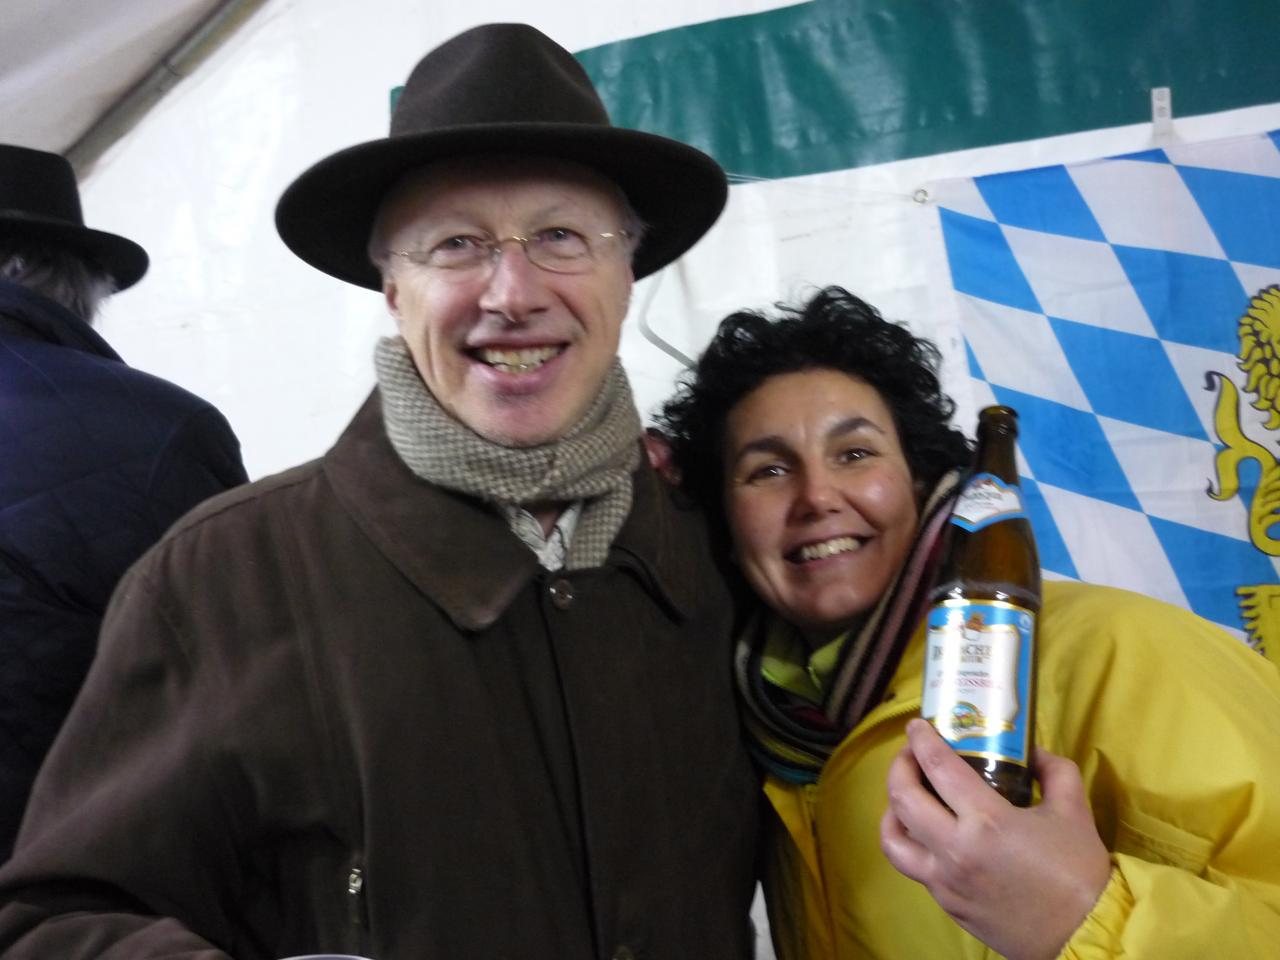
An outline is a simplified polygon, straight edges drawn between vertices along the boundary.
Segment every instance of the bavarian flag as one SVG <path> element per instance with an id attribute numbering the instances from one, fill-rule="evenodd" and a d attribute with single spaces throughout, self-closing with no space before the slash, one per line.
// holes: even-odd
<path id="1" fill-rule="evenodd" d="M 1275 133 L 1153 150 L 1069 166 L 1062 165 L 937 183 L 932 188 L 976 402 L 1009 404 L 1020 413 L 1020 471 L 1046 574 L 1127 588 L 1184 606 L 1261 646 L 1280 648 L 1280 462 L 1280 136 Z"/>

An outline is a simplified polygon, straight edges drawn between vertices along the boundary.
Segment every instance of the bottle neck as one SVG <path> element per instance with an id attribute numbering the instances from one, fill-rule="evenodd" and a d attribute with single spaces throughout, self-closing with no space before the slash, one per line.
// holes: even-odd
<path id="1" fill-rule="evenodd" d="M 978 445 L 975 461 L 975 472 L 992 474 L 1008 484 L 1018 484 L 1018 479 L 1015 448 L 1016 432 L 994 425 L 984 424 L 978 435 Z"/>

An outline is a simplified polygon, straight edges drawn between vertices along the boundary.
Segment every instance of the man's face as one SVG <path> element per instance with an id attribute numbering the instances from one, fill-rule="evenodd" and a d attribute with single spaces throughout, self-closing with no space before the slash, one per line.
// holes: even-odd
<path id="1" fill-rule="evenodd" d="M 584 273 L 553 273 L 534 265 L 513 237 L 556 237 L 565 229 L 590 238 L 623 230 L 623 202 L 611 183 L 583 168 L 565 162 L 513 160 L 449 162 L 432 166 L 394 191 L 382 210 L 379 235 L 387 251 L 412 251 L 416 257 L 390 256 L 384 272 L 385 299 L 427 388 L 450 414 L 482 436 L 500 444 L 521 447 L 545 444 L 563 436 L 587 411 L 615 357 L 633 280 L 626 241 L 599 241 Z M 447 263 L 453 251 L 502 240 L 497 260 L 460 271 L 417 263 L 432 250 L 447 251 L 438 258 Z"/>

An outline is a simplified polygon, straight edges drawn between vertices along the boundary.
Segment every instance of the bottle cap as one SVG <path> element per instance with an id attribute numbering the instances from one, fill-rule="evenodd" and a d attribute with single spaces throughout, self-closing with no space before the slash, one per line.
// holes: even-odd
<path id="1" fill-rule="evenodd" d="M 992 405 L 981 409 L 979 416 L 979 429 L 991 428 L 1003 433 L 1010 433 L 1016 436 L 1018 432 L 1018 417 L 1017 412 L 1014 408 L 1003 405 Z"/>

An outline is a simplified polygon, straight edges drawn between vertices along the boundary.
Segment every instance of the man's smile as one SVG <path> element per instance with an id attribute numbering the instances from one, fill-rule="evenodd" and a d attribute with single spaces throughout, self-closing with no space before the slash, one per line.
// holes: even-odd
<path id="1" fill-rule="evenodd" d="M 487 365 L 505 373 L 529 373 L 538 369 L 549 360 L 559 355 L 566 348 L 562 345 L 515 349 L 479 348 L 471 352 L 472 357 Z"/>

